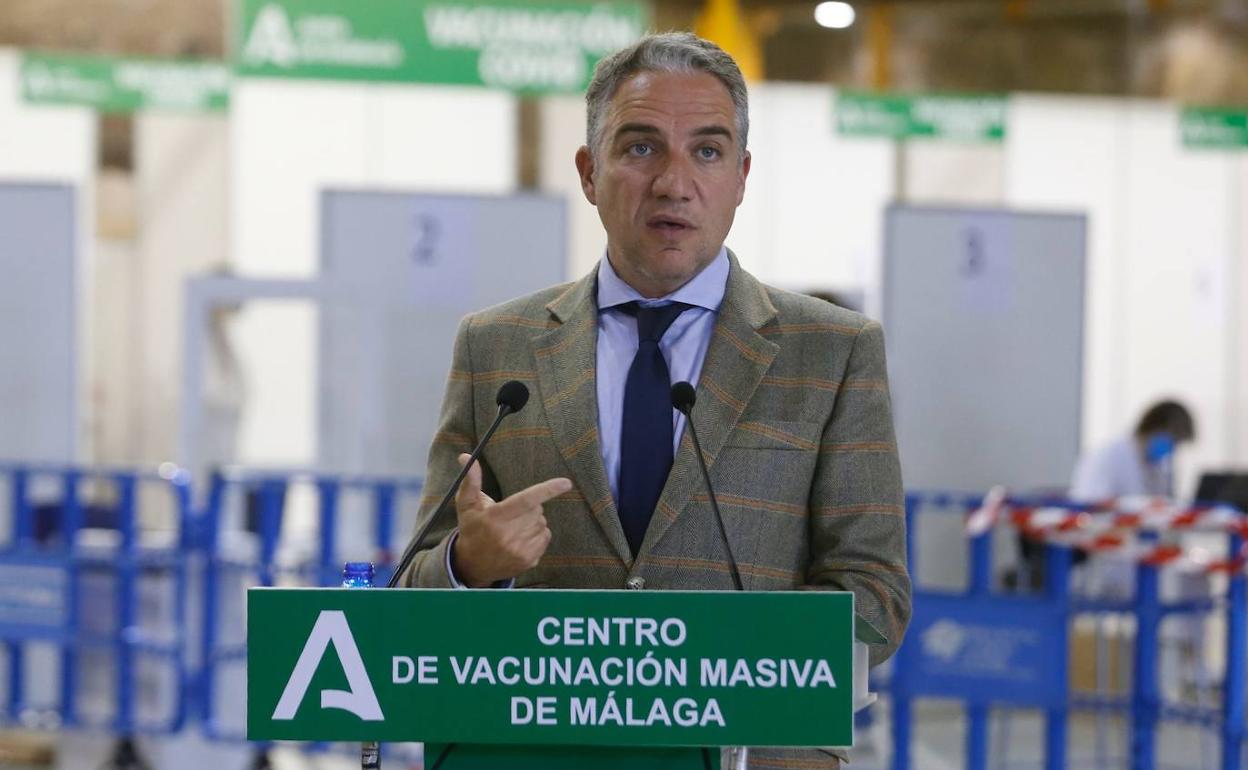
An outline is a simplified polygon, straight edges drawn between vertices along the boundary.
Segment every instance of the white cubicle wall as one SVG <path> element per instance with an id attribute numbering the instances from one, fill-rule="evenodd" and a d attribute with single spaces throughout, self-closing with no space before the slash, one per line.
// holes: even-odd
<path id="1" fill-rule="evenodd" d="M 1184 150 L 1180 145 L 1179 126 L 1172 107 L 1139 103 L 1130 107 L 1126 144 L 1129 159 L 1122 185 L 1127 225 L 1122 245 L 1127 278 L 1119 288 L 1127 328 L 1124 387 L 1118 397 L 1137 411 L 1161 392 L 1178 392 L 1194 407 L 1201 438 L 1192 459 L 1200 465 L 1221 464 L 1230 455 L 1233 430 L 1227 417 L 1240 395 L 1231 389 L 1228 377 L 1235 361 L 1246 353 L 1234 344 L 1231 282 L 1236 265 L 1248 257 L 1232 239 L 1236 217 L 1248 216 L 1242 207 L 1236 210 L 1238 180 L 1228 154 Z"/>
<path id="2" fill-rule="evenodd" d="M 868 308 L 877 312 L 883 208 L 896 197 L 918 204 L 949 203 L 1087 212 L 1089 219 L 1084 445 L 1099 443 L 1127 428 L 1150 399 L 1173 394 L 1194 404 L 1203 431 L 1189 466 L 1248 463 L 1248 209 L 1248 153 L 1185 150 L 1177 138 L 1177 106 L 1118 99 L 1024 95 L 1011 98 L 1008 138 L 1000 145 L 967 145 L 840 138 L 832 129 L 833 89 L 815 85 L 757 84 L 752 88 L 752 176 L 730 240 L 747 267 L 774 284 L 795 288 L 819 287 L 866 292 Z M 140 119 L 136 155 L 144 200 L 166 201 L 152 157 L 167 165 L 182 157 L 229 156 L 228 213 L 209 216 L 212 227 L 228 228 L 228 255 L 242 274 L 307 277 L 316 265 L 317 193 L 327 186 L 366 186 L 456 192 L 506 193 L 516 189 L 515 97 L 482 89 L 244 79 L 234 90 L 227 138 L 179 147 L 178 140 L 201 130 L 173 119 Z M 249 370 L 248 421 L 243 430 L 243 459 L 299 462 L 315 457 L 311 380 L 314 322 L 306 308 L 277 308 L 250 311 L 240 330 Z M 25 105 L 17 91 L 18 54 L 0 49 L 0 179 L 64 182 L 80 190 L 80 284 L 91 281 L 97 121 L 90 109 Z M 542 190 L 568 197 L 569 275 L 580 275 L 599 257 L 603 240 L 596 213 L 582 198 L 571 159 L 585 132 L 583 100 L 574 96 L 545 98 L 542 109 Z M 151 262 L 188 240 L 183 226 L 169 226 L 167 236 L 149 238 Z M 182 202 L 205 199 L 194 185 L 177 194 Z"/>
<path id="3" fill-rule="evenodd" d="M 88 300 L 94 235 L 97 122 L 93 111 L 71 107 L 26 105 L 19 90 L 20 53 L 16 50 L 0 48 L 0 183 L 48 185 L 65 190 L 72 198 L 73 215 L 65 224 L 72 231 L 46 234 L 59 244 L 72 244 L 72 263 L 60 266 L 68 272 L 54 279 L 65 284 L 56 292 L 44 295 L 41 301 L 70 304 L 45 308 L 50 317 L 67 320 L 69 326 L 51 338 L 71 347 L 59 352 L 44 351 L 58 360 L 56 381 L 43 380 L 38 393 L 25 394 L 36 402 L 12 400 L 0 405 L 0 425 L 25 426 L 19 435 L 14 430 L 0 450 L 0 455 L 19 460 L 84 460 L 90 452 L 84 427 L 87 382 L 89 377 Z M 12 352 L 27 348 L 35 357 L 49 358 L 31 348 L 32 340 L 29 326 L 15 322 L 0 328 L 0 347 Z M 8 231 L 8 248 L 21 246 L 12 231 Z M 48 416 L 44 423 L 31 423 L 34 412 Z M 6 421 L 4 409 L 17 409 Z M 50 329 L 41 327 L 39 333 L 50 333 Z"/>
<path id="4" fill-rule="evenodd" d="M 826 288 L 864 291 L 870 296 L 878 292 L 883 241 L 882 213 L 893 197 L 896 151 L 892 143 L 880 139 L 852 140 L 835 134 L 832 91 L 818 86 L 791 84 L 768 84 L 755 87 L 751 112 L 752 179 L 728 243 L 763 280 L 794 291 Z"/>
<path id="5" fill-rule="evenodd" d="M 1120 312 L 1124 300 L 1120 287 L 1126 279 L 1122 251 L 1125 204 L 1119 193 L 1121 172 L 1125 165 L 1124 149 L 1119 142 L 1122 103 L 1118 100 L 1027 97 L 1013 100 L 1007 163 L 1003 174 L 1009 177 L 1003 202 L 1025 209 L 1082 211 L 1089 217 L 1084 352 L 1084 409 L 1083 432 L 1085 443 L 1100 443 L 1124 427 L 1117 399 L 1123 391 L 1125 373 L 1122 360 L 1129 331 Z"/>
<path id="6" fill-rule="evenodd" d="M 94 111 L 85 108 L 26 104 L 19 90 L 20 51 L 0 47 L 0 138 L 0 176 L 11 181 L 55 181 L 85 186 L 90 191 L 95 174 L 96 162 L 96 119 Z"/>
<path id="7" fill-rule="evenodd" d="M 765 83 L 751 86 L 751 176 L 729 242 L 747 267 L 766 281 L 788 288 L 826 288 L 865 292 L 868 312 L 878 315 L 883 212 L 887 203 L 1017 208 L 1032 211 L 1085 212 L 1089 221 L 1082 445 L 1100 444 L 1129 429 L 1144 406 L 1158 397 L 1175 396 L 1192 405 L 1200 425 L 1200 440 L 1181 465 L 1188 491 L 1200 466 L 1248 464 L 1248 212 L 1248 153 L 1187 150 L 1179 142 L 1177 105 L 1137 100 L 1017 94 L 1010 101 L 1007 140 L 996 144 L 962 144 L 920 139 L 901 145 L 882 139 L 846 139 L 835 134 L 832 119 L 833 89 L 824 86 Z M 601 255 L 603 237 L 594 210 L 582 201 L 571 158 L 585 136 L 582 100 L 570 97 L 544 102 L 542 189 L 570 195 L 570 272 L 582 273 Z"/>
<path id="8" fill-rule="evenodd" d="M 0 458 L 24 461 L 62 462 L 73 461 L 78 443 L 78 310 L 76 278 L 78 244 L 74 226 L 78 197 L 72 185 L 0 181 L 0 320 L 0 326 L 6 338 L 0 349 Z"/>
<path id="9" fill-rule="evenodd" d="M 1148 403 L 1165 396 L 1179 397 L 1195 410 L 1200 429 L 1199 440 L 1182 465 L 1182 488 L 1190 492 L 1200 468 L 1248 464 L 1248 350 L 1248 316 L 1242 307 L 1248 294 L 1248 215 L 1244 192 L 1248 187 L 1248 153 L 1185 149 L 1179 138 L 1179 108 L 1172 104 L 1139 100 L 1018 94 L 1011 99 L 1007 140 L 999 145 L 962 146 L 912 142 L 902 154 L 905 201 L 915 203 L 969 203 L 1058 212 L 1083 211 L 1089 216 L 1083 445 L 1098 445 L 1128 430 Z"/>
<path id="10" fill-rule="evenodd" d="M 564 202 L 561 198 L 533 195 L 488 196 L 385 192 L 370 190 L 329 190 L 322 197 L 323 230 L 320 281 L 330 295 L 320 304 L 318 385 L 327 402 L 319 405 L 319 464 L 334 471 L 367 474 L 423 474 L 437 426 L 456 333 L 463 316 L 565 280 Z"/>
<path id="11" fill-rule="evenodd" d="M 196 114 L 149 113 L 134 116 L 134 186 L 140 221 L 134 245 L 133 265 L 126 277 L 133 282 L 134 308 L 128 308 L 130 328 L 143 331 L 126 335 L 125 344 L 112 344 L 111 356 L 126 357 L 130 366 L 129 391 L 116 394 L 124 411 L 120 421 L 131 438 L 129 461 L 159 462 L 175 457 L 181 385 L 184 285 L 190 276 L 219 271 L 229 263 L 229 117 L 224 113 Z"/>
<path id="12" fill-rule="evenodd" d="M 1062 487 L 1077 459 L 1082 409 L 1086 219 L 1083 214 L 1049 214 L 964 207 L 896 206 L 887 214 L 884 301 L 892 395 L 898 446 L 906 483 L 917 489 L 985 490 L 1002 483 L 1015 490 L 1049 490 Z"/>
<path id="13" fill-rule="evenodd" d="M 1013 100 L 1007 168 L 1007 203 L 1018 207 L 1086 211 L 1090 217 L 1084 445 L 1101 443 L 1128 430 L 1148 403 L 1162 396 L 1176 396 L 1194 408 L 1200 436 L 1183 467 L 1183 489 L 1190 491 L 1200 467 L 1248 464 L 1248 424 L 1243 420 L 1244 397 L 1240 376 L 1245 362 L 1242 272 L 1248 257 L 1248 242 L 1241 237 L 1248 215 L 1242 202 L 1248 175 L 1242 154 L 1184 149 L 1180 144 L 1178 107 L 1141 101 L 1021 96 Z"/>
<path id="14" fill-rule="evenodd" d="M 516 187 L 516 99 L 509 94 L 484 89 L 241 78 L 233 87 L 231 114 L 231 193 L 232 255 L 237 272 L 247 276 L 306 278 L 316 275 L 320 226 L 318 208 L 321 190 L 359 188 L 495 194 L 511 192 Z M 315 313 L 307 303 L 277 303 L 269 307 L 249 307 L 239 320 L 237 336 L 248 388 L 240 441 L 240 460 L 253 463 L 307 465 L 317 457 L 315 386 Z"/>
<path id="15" fill-rule="evenodd" d="M 1248 216 L 1241 213 L 1248 209 L 1248 153 L 1242 153 L 1231 162 L 1238 169 L 1234 172 L 1239 181 L 1235 191 L 1234 207 L 1240 214 L 1233 225 L 1231 235 L 1235 245 L 1230 293 L 1232 300 L 1232 329 L 1228 347 L 1240 354 L 1231 358 L 1228 379 L 1228 389 L 1232 396 L 1232 402 L 1226 417 L 1232 431 L 1228 444 L 1230 457 L 1240 465 L 1248 464 L 1248 353 L 1244 352 L 1248 347 Z"/>
<path id="16" fill-rule="evenodd" d="M 1143 101 L 1021 95 L 1011 99 L 1008 136 L 1000 145 L 971 145 L 840 138 L 832 128 L 833 89 L 815 85 L 759 84 L 752 87 L 751 177 L 729 241 L 747 268 L 780 287 L 864 291 L 869 312 L 877 313 L 884 207 L 896 198 L 915 204 L 955 204 L 1088 213 L 1089 225 L 1083 444 L 1098 444 L 1127 429 L 1148 401 L 1167 394 L 1192 403 L 1202 427 L 1200 442 L 1186 466 L 1248 463 L 1248 414 L 1242 393 L 1248 380 L 1248 315 L 1239 299 L 1248 287 L 1248 216 L 1244 205 L 1248 163 L 1243 154 L 1185 150 L 1177 140 L 1178 107 Z M 244 274 L 307 276 L 315 269 L 316 190 L 357 186 L 495 193 L 515 190 L 515 98 L 481 89 L 246 80 L 236 85 L 232 118 L 231 239 L 236 264 Z M 313 371 L 312 320 L 297 309 L 273 310 L 264 335 L 246 340 L 248 362 L 282 371 L 253 372 L 249 412 L 267 415 L 265 425 L 304 426 L 275 432 L 254 423 L 244 430 L 244 459 L 300 462 L 314 457 L 312 386 L 301 373 Z M 604 238 L 595 211 L 583 200 L 572 157 L 584 140 L 584 105 L 580 96 L 543 98 L 541 124 L 541 189 L 568 200 L 568 274 L 581 275 L 600 257 Z"/>

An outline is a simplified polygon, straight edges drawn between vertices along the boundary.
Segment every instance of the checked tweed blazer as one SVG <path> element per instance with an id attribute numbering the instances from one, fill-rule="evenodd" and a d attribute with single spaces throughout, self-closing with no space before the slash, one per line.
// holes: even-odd
<path id="1" fill-rule="evenodd" d="M 766 287 L 744 270 L 730 253 L 730 276 L 701 374 L 693 414 L 745 588 L 759 591 L 823 588 L 854 592 L 857 611 L 886 635 L 890 643 L 872 650 L 873 664 L 892 654 L 902 637 L 910 614 L 901 477 L 894 438 L 881 326 L 821 300 Z M 631 578 L 641 578 L 646 589 L 732 590 L 728 562 L 687 430 L 636 560 L 629 551 L 601 459 L 596 406 L 596 270 L 577 282 L 550 288 L 467 317 L 459 327 L 439 427 L 432 446 L 419 520 L 423 523 L 458 470 L 457 454 L 469 451 L 496 415 L 495 394 L 501 383 L 514 378 L 528 385 L 532 397 L 524 410 L 507 418 L 483 454 L 483 490 L 497 500 L 550 477 L 569 476 L 575 488 L 544 505 L 553 538 L 542 562 L 516 579 L 519 587 L 622 589 Z M 406 586 L 447 587 L 446 542 L 455 522 L 450 515 L 404 576 Z M 830 756 L 828 765 L 805 759 L 796 764 L 750 764 L 761 767 L 835 767 Z"/>

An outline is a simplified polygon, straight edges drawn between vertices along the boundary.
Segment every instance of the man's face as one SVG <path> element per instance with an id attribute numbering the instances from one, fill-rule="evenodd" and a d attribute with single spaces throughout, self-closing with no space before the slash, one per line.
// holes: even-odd
<path id="1" fill-rule="evenodd" d="M 684 285 L 716 257 L 733 222 L 736 207 L 741 203 L 750 166 L 750 154 L 740 155 L 734 108 L 727 88 L 710 73 L 643 72 L 622 83 L 604 115 L 601 141 L 593 154 L 586 146 L 577 152 L 576 163 L 586 198 L 597 208 L 607 234 L 607 246 L 611 264 L 620 277 L 646 297 L 664 296 Z"/>

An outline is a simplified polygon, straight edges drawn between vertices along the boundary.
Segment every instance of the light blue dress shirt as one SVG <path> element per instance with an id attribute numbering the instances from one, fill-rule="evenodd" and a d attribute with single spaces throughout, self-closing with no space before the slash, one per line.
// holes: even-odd
<path id="1" fill-rule="evenodd" d="M 620 278 L 605 254 L 599 264 L 597 279 L 598 330 L 596 348 L 596 371 L 599 441 L 611 492 L 617 501 L 621 458 L 620 443 L 625 385 L 630 367 L 639 346 L 636 317 L 615 308 L 636 300 L 646 307 L 681 301 L 692 306 L 677 317 L 660 341 L 660 348 L 668 364 L 672 383 L 686 381 L 696 386 L 712 336 L 716 316 L 724 298 L 730 267 L 725 247 L 717 257 L 693 279 L 672 294 L 657 299 L 647 299 Z M 458 528 L 451 533 L 446 556 L 446 566 L 453 588 L 463 588 L 451 564 L 451 555 L 458 532 Z M 674 431 L 673 455 L 677 453 L 685 422 L 685 416 L 673 409 Z M 496 587 L 512 587 L 514 580 L 497 582 Z"/>
<path id="2" fill-rule="evenodd" d="M 599 263 L 597 297 L 599 318 L 596 352 L 596 372 L 599 438 L 603 461 L 613 498 L 618 501 L 618 483 L 621 459 L 620 444 L 625 387 L 628 373 L 639 346 L 636 317 L 616 308 L 636 300 L 643 306 L 654 306 L 680 301 L 693 306 L 677 317 L 660 341 L 660 349 L 667 361 L 672 383 L 686 381 L 696 386 L 711 339 L 717 313 L 724 297 L 730 267 L 725 248 L 721 249 L 716 258 L 694 278 L 673 293 L 657 299 L 647 299 L 620 278 L 605 255 Z M 673 456 L 677 453 L 685 422 L 685 416 L 673 409 L 674 431 Z"/>

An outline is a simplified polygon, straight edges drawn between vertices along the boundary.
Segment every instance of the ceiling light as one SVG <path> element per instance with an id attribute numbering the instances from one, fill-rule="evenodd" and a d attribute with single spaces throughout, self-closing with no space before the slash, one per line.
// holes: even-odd
<path id="1" fill-rule="evenodd" d="M 817 5 L 814 13 L 816 22 L 823 27 L 835 29 L 842 29 L 850 27 L 854 22 L 856 15 L 854 9 L 848 2 L 829 2 L 822 2 Z"/>

